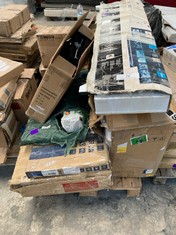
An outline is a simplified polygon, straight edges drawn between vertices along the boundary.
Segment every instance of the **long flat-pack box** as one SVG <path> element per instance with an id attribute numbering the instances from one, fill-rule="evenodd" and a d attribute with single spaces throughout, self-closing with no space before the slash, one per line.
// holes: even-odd
<path id="1" fill-rule="evenodd" d="M 49 66 L 36 92 L 26 113 L 30 117 L 43 124 L 48 118 L 61 99 L 75 77 L 80 70 L 86 59 L 86 57 L 90 51 L 93 43 L 94 33 L 88 27 L 83 24 L 83 22 L 87 14 L 84 14 L 75 24 L 62 42 L 51 61 Z"/>
<path id="2" fill-rule="evenodd" d="M 17 4 L 10 4 L 8 5 L 3 9 L 5 9 L 11 11 L 19 15 L 20 20 L 21 24 L 22 25 L 26 23 L 30 18 L 30 15 L 28 7 L 29 6 Z"/>
<path id="3" fill-rule="evenodd" d="M 1 57 L 0 58 L 0 87 L 4 85 L 9 82 L 9 81 L 14 79 L 20 75 L 23 71 L 23 64 L 19 62 L 14 61 Z"/>
<path id="4" fill-rule="evenodd" d="M 11 109 L 8 113 L 0 112 L 0 124 L 1 122 L 0 129 L 0 164 L 4 163 L 6 159 L 7 155 L 7 151 L 9 147 L 13 141 L 17 132 L 18 127 L 18 123 L 17 122 L 14 114 L 12 110 Z"/>
<path id="5" fill-rule="evenodd" d="M 102 4 L 100 7 L 100 11 L 97 16 L 97 27 L 95 33 L 95 40 L 91 68 L 87 78 L 87 86 L 88 92 L 95 95 L 95 106 L 97 114 L 102 114 L 139 113 L 147 113 L 166 112 L 170 101 L 171 91 L 166 73 L 162 64 L 154 38 L 145 13 L 143 5 L 140 0 L 133 0 L 129 2 L 128 0 L 122 0 L 122 1 L 109 4 Z M 156 102 L 151 102 L 151 96 L 152 94 L 152 99 L 157 100 L 157 104 L 159 101 L 162 106 L 156 105 Z M 141 107 L 139 103 L 144 104 Z"/>
<path id="6" fill-rule="evenodd" d="M 17 82 L 17 88 L 13 99 L 12 106 L 11 106 L 15 114 L 17 120 L 21 122 L 19 123 L 26 123 L 28 119 L 28 118 L 25 113 L 25 112 L 29 106 L 30 103 L 37 89 L 37 83 L 35 79 L 34 72 L 35 74 L 35 69 L 24 69 L 24 71 L 21 75 Z"/>
<path id="7" fill-rule="evenodd" d="M 173 132 L 174 128 L 174 123 L 167 115 L 163 113 L 159 114 L 144 114 L 134 115 L 136 114 L 128 115 L 114 115 L 106 116 L 106 120 L 108 128 L 111 131 L 112 139 L 110 151 L 110 157 L 112 164 L 112 171 L 114 176 L 123 177 L 140 177 L 153 176 L 158 168 L 159 165 L 165 153 L 168 144 Z"/>
<path id="8" fill-rule="evenodd" d="M 14 172 L 14 173 L 10 182 L 10 187 L 12 191 L 18 192 L 23 196 L 32 196 L 47 195 L 71 193 L 86 191 L 94 191 L 108 188 L 112 185 L 111 176 L 112 173 L 110 169 L 107 146 L 103 143 L 91 142 L 80 143 L 78 146 L 70 150 L 70 155 L 64 156 L 63 148 L 58 148 L 58 146 L 43 146 L 39 147 L 27 146 L 22 146 L 19 155 Z M 34 178 L 27 178 L 32 177 Z"/>
<path id="9" fill-rule="evenodd" d="M 71 28 L 70 26 L 59 26 L 57 27 L 46 27 L 39 31 L 36 35 L 39 49 L 42 61 L 42 63 L 46 68 L 49 64 L 51 59 L 60 45 L 64 38 L 69 32 Z"/>
<path id="10" fill-rule="evenodd" d="M 22 25 L 20 21 L 20 19 L 19 15 L 12 11 L 9 11 L 5 9 L 0 9 L 0 35 L 3 36 L 8 37 L 12 34 L 16 32 Z"/>

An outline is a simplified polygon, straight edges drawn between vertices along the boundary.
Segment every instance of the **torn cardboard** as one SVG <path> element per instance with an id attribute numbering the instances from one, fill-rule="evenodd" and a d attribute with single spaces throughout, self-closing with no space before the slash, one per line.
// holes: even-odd
<path id="1" fill-rule="evenodd" d="M 40 32 L 36 34 L 37 40 L 38 45 L 42 61 L 43 66 L 46 67 L 49 65 L 51 59 L 60 45 L 64 38 L 69 32 L 71 28 L 70 26 L 62 26 L 58 27 L 46 27 L 43 29 L 39 31 Z"/>
<path id="2" fill-rule="evenodd" d="M 163 113 L 164 114 L 150 114 L 128 115 L 117 115 L 107 116 L 106 120 L 108 128 L 112 131 L 112 142 L 110 150 L 110 156 L 112 164 L 112 171 L 114 176 L 123 177 L 142 177 L 153 176 L 156 172 L 166 150 L 169 141 L 173 132 L 174 128 L 174 123 L 167 115 Z"/>
<path id="3" fill-rule="evenodd" d="M 19 123 L 26 123 L 28 119 L 28 118 L 25 114 L 25 112 L 28 108 L 31 101 L 37 89 L 37 83 L 35 79 L 34 72 L 35 74 L 35 69 L 25 69 L 18 80 L 17 84 L 17 88 L 14 96 L 12 104 L 12 108 L 15 114 L 17 120 L 21 122 Z"/>
<path id="4" fill-rule="evenodd" d="M 85 14 L 72 28 L 69 33 L 62 42 L 51 61 L 49 66 L 36 92 L 28 109 L 26 113 L 30 118 L 32 118 L 41 123 L 44 123 L 51 114 L 54 109 L 63 96 L 66 91 L 77 74 L 80 70 L 85 61 L 86 57 L 91 49 L 93 42 L 94 35 L 92 31 L 83 24 L 83 22 L 87 14 Z M 74 65 L 73 62 L 69 62 L 66 58 L 65 60 L 64 56 L 70 57 L 70 53 L 64 53 L 64 49 L 68 50 L 67 44 L 71 37 L 74 37 L 75 33 L 82 35 L 89 43 L 82 54 L 78 61 L 78 65 Z M 74 55 L 74 59 L 78 57 Z"/>
<path id="5" fill-rule="evenodd" d="M 124 0 L 123 1 L 107 4 L 102 4 L 100 7 L 100 11 L 97 17 L 97 28 L 95 34 L 95 39 L 93 57 L 90 71 L 87 78 L 87 82 L 88 92 L 99 96 L 100 100 L 102 95 L 110 99 L 111 104 L 111 99 L 110 94 L 116 94 L 119 98 L 124 99 L 123 94 L 129 95 L 132 99 L 136 92 L 140 92 L 141 96 L 142 94 L 150 96 L 150 93 L 146 94 L 145 92 L 155 92 L 162 95 L 163 93 L 167 96 L 166 100 L 167 106 L 165 104 L 165 111 L 167 110 L 171 93 L 171 91 L 167 77 L 159 56 L 155 42 L 141 1 L 137 0 L 128 1 Z M 135 101 L 133 105 L 135 113 Z M 122 106 L 118 106 L 118 110 L 120 110 Z M 149 106 L 152 106 L 151 101 Z M 139 99 L 142 101 L 142 97 Z"/>

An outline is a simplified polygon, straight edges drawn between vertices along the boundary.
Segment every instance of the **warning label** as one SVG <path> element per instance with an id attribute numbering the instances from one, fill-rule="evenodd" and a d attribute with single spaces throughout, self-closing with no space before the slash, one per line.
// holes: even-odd
<path id="1" fill-rule="evenodd" d="M 62 184 L 65 192 L 78 192 L 84 190 L 97 189 L 99 186 L 97 180 L 91 180 L 93 181 L 82 182 L 70 183 L 66 183 Z"/>

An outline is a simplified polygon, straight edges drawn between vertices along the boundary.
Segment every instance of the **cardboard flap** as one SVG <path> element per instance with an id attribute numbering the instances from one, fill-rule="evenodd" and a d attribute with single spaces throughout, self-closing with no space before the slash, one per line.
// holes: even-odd
<path id="1" fill-rule="evenodd" d="M 21 74 L 19 79 L 32 79 L 36 70 L 37 69 L 29 68 L 28 69 L 24 69 L 24 70 Z"/>
<path id="2" fill-rule="evenodd" d="M 71 34 L 72 36 L 82 24 L 88 14 L 88 12 L 87 12 L 81 17 L 80 18 L 71 29 L 69 33 L 67 34 L 57 50 L 54 55 L 50 62 L 50 64 L 53 63 L 53 62 L 56 58 L 58 54 L 62 48 L 66 40 L 70 38 Z"/>

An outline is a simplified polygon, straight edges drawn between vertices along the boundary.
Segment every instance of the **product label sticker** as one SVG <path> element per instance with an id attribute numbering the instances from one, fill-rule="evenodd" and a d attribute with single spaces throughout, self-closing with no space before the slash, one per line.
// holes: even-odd
<path id="1" fill-rule="evenodd" d="M 142 135 L 140 136 L 131 138 L 130 141 L 131 145 L 135 145 L 140 144 L 147 142 L 148 142 L 148 135 Z"/>
<path id="2" fill-rule="evenodd" d="M 145 171 L 144 169 L 144 174 L 149 175 L 147 174 L 152 174 L 153 173 L 153 169 L 146 169 Z"/>
<path id="3" fill-rule="evenodd" d="M 59 171 L 57 170 L 48 170 L 44 171 L 41 171 L 42 175 L 45 176 L 52 176 L 59 175 Z"/>
<path id="4" fill-rule="evenodd" d="M 65 192 L 78 192 L 84 190 L 97 189 L 99 186 L 97 180 L 93 180 L 91 181 L 84 182 L 68 183 L 64 183 L 62 184 Z"/>
<path id="5" fill-rule="evenodd" d="M 77 174 L 81 173 L 80 168 L 78 167 L 65 167 L 64 166 L 63 171 L 65 175 L 73 174 Z"/>
<path id="6" fill-rule="evenodd" d="M 121 144 L 117 146 L 117 153 L 126 153 L 127 149 L 127 142 L 122 144 Z"/>

